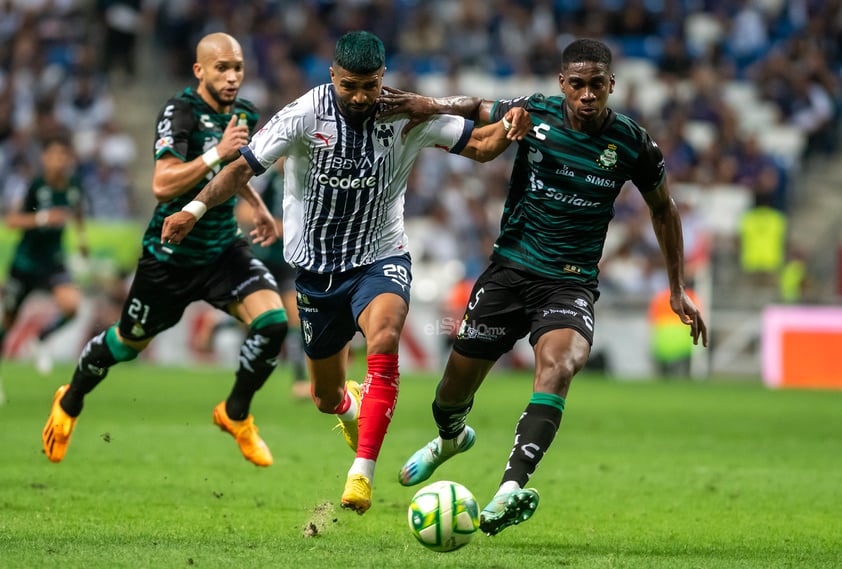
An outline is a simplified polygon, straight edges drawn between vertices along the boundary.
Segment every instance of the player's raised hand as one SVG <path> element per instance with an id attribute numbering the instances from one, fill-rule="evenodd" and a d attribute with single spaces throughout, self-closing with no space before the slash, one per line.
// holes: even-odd
<path id="1" fill-rule="evenodd" d="M 179 211 L 165 218 L 162 229 L 161 243 L 166 244 L 180 244 L 185 237 L 189 234 L 197 222 L 197 218 L 189 212 L 185 211 Z"/>
<path id="2" fill-rule="evenodd" d="M 383 90 L 377 100 L 377 119 L 405 114 L 409 116 L 410 120 L 401 132 L 404 137 L 416 126 L 426 121 L 433 115 L 437 114 L 431 98 L 383 85 Z"/>
<path id="3" fill-rule="evenodd" d="M 220 159 L 227 161 L 235 158 L 239 156 L 239 149 L 243 146 L 247 145 L 249 141 L 249 131 L 248 126 L 242 125 L 238 125 L 238 117 L 235 113 L 231 118 L 225 129 L 221 140 L 216 146 Z"/>

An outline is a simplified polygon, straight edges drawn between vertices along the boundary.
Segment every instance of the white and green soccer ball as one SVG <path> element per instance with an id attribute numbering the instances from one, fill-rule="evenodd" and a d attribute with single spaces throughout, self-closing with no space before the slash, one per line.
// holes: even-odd
<path id="1" fill-rule="evenodd" d="M 451 481 L 439 481 L 428 485 L 417 491 L 411 501 L 408 511 L 408 524 L 413 535 L 424 546 L 434 551 L 441 552 L 453 551 L 469 543 L 479 527 L 479 509 L 475 498 L 465 486 Z"/>

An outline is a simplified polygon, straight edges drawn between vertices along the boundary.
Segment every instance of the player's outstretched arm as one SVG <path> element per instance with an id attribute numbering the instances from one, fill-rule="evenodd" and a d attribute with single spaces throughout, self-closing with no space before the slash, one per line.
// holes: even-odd
<path id="1" fill-rule="evenodd" d="M 413 128 L 437 114 L 448 114 L 460 116 L 482 124 L 487 124 L 490 120 L 490 114 L 493 102 L 474 97 L 462 96 L 440 97 L 428 97 L 384 85 L 383 91 L 378 98 L 378 118 L 384 118 L 397 115 L 406 115 L 410 116 L 410 121 L 404 128 L 402 133 L 404 136 Z"/>
<path id="2" fill-rule="evenodd" d="M 197 196 L 180 211 L 167 217 L 164 221 L 162 232 L 162 243 L 179 244 L 193 228 L 198 220 L 202 217 L 207 210 L 226 201 L 245 187 L 254 172 L 242 156 L 221 170 Z"/>
<path id="3" fill-rule="evenodd" d="M 670 304 L 672 309 L 679 317 L 683 323 L 689 325 L 694 343 L 698 345 L 700 338 L 704 346 L 708 346 L 707 330 L 706 325 L 699 309 L 685 291 L 683 244 L 683 235 L 680 217 L 675 203 L 670 194 L 665 180 L 656 190 L 643 194 L 650 211 L 652 225 L 665 260 L 670 289 Z"/>
<path id="4" fill-rule="evenodd" d="M 508 111 L 502 120 L 473 130 L 470 139 L 460 154 L 464 156 L 480 162 L 486 162 L 495 158 L 507 148 L 512 141 L 521 140 L 529 131 L 532 125 L 530 115 L 524 108 L 514 107 Z"/>

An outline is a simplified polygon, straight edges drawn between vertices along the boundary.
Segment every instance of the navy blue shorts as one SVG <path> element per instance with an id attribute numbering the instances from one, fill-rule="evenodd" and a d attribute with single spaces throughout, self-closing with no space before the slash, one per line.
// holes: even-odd
<path id="1" fill-rule="evenodd" d="M 339 273 L 320 274 L 299 269 L 296 278 L 297 304 L 306 354 L 312 359 L 322 359 L 338 353 L 353 337 L 359 329 L 357 321 L 361 313 L 375 297 L 385 293 L 398 294 L 409 306 L 411 279 L 411 262 L 409 254 L 385 259 L 366 266 Z"/>
<path id="2" fill-rule="evenodd" d="M 594 304 L 599 295 L 594 287 L 573 281 L 566 281 L 533 275 L 517 269 L 492 263 L 480 276 L 474 286 L 453 347 L 454 351 L 463 356 L 494 361 L 513 348 L 517 340 L 529 334 L 529 342 L 533 347 L 544 333 L 557 329 L 575 329 L 592 345 L 594 329 Z"/>

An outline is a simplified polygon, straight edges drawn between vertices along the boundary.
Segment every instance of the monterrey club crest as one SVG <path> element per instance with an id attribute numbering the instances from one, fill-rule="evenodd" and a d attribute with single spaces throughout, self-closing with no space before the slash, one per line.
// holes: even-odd
<path id="1" fill-rule="evenodd" d="M 376 126 L 374 134 L 379 143 L 384 147 L 388 148 L 392 143 L 394 136 L 394 128 L 392 124 L 381 123 Z"/>

